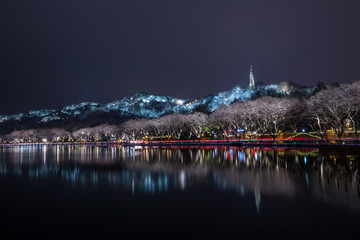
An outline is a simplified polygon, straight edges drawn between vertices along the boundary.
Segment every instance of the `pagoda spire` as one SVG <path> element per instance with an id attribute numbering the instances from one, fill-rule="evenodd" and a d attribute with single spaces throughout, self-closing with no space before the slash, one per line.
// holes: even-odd
<path id="1" fill-rule="evenodd" d="M 253 89 L 255 86 L 255 82 L 253 73 L 252 69 L 252 65 L 250 65 L 250 73 L 249 84 L 249 88 Z"/>

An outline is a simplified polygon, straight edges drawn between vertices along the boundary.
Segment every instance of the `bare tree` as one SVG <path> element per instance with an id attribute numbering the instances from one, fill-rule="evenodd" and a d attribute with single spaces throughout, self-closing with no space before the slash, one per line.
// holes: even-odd
<path id="1" fill-rule="evenodd" d="M 351 84 L 346 84 L 343 85 L 343 89 L 344 93 L 342 94 L 346 97 L 346 101 L 343 102 L 345 111 L 348 119 L 351 121 L 354 132 L 355 135 L 357 140 L 359 140 L 359 136 L 358 132 L 359 128 L 360 112 L 360 81 L 358 81 Z"/>
<path id="2" fill-rule="evenodd" d="M 146 119 L 133 119 L 127 121 L 122 124 L 121 123 L 120 129 L 123 133 L 123 138 L 135 140 L 139 138 L 142 138 L 148 134 L 153 129 L 152 120 Z"/>
<path id="3" fill-rule="evenodd" d="M 187 115 L 186 116 L 186 125 L 189 129 L 192 136 L 192 133 L 196 138 L 200 139 L 202 135 L 205 131 L 205 126 L 208 122 L 208 115 L 203 113 L 197 112 L 195 112 L 195 113 Z"/>
<path id="4" fill-rule="evenodd" d="M 344 96 L 344 86 L 339 87 L 334 87 L 323 90 L 319 92 L 315 95 L 311 97 L 309 101 L 311 104 L 314 116 L 319 119 L 318 122 L 325 122 L 328 126 L 332 128 L 337 135 L 340 140 L 345 130 L 344 121 L 347 117 L 347 113 L 344 101 L 346 101 L 346 96 Z"/>
<path id="5" fill-rule="evenodd" d="M 170 114 L 172 115 L 167 115 L 162 117 L 159 119 L 161 124 L 164 125 L 166 133 L 168 134 L 168 138 L 175 137 L 173 138 L 180 139 L 181 136 L 184 128 L 185 123 L 185 119 L 183 115 L 179 114 Z"/>
<path id="6" fill-rule="evenodd" d="M 268 133 L 273 139 L 274 142 L 277 136 L 279 136 L 284 129 L 285 118 L 286 118 L 289 109 L 293 103 L 294 100 L 287 98 L 279 98 L 267 96 L 252 101 L 254 112 L 255 117 L 258 129 L 263 133 Z"/>
<path id="7" fill-rule="evenodd" d="M 63 141 L 70 136 L 70 133 L 63 129 L 57 128 L 49 128 L 45 129 L 30 129 L 26 130 L 14 131 L 6 136 L 7 141 L 16 143 L 23 142 L 29 143 L 34 142 L 39 142 L 44 140 L 47 141 Z"/>
<path id="8" fill-rule="evenodd" d="M 261 104 L 261 101 L 247 101 L 249 102 L 244 102 L 241 106 L 241 114 L 239 114 L 241 124 L 244 130 L 250 141 L 257 134 L 261 136 L 262 138 L 263 134 L 263 131 L 261 131 L 261 122 L 265 120 L 261 118 L 261 112 L 258 107 L 259 104 Z"/>
<path id="9" fill-rule="evenodd" d="M 285 129 L 289 131 L 292 135 L 293 136 L 297 133 L 299 126 L 305 120 L 306 112 L 306 105 L 304 101 L 300 101 L 299 99 L 295 98 L 289 98 L 288 101 L 289 101 L 289 105 L 286 113 L 285 120 Z"/>
<path id="10" fill-rule="evenodd" d="M 318 102 L 310 98 L 309 100 L 305 102 L 307 110 L 305 113 L 304 122 L 309 126 L 311 130 L 315 132 L 320 136 L 321 140 L 324 140 L 327 130 L 328 126 L 327 124 L 326 117 L 324 114 L 324 112 L 319 109 Z"/>
<path id="11" fill-rule="evenodd" d="M 218 128 L 223 136 L 227 137 L 227 132 L 225 132 L 229 130 L 229 127 L 230 123 L 229 123 L 227 115 L 232 111 L 231 105 L 229 106 L 223 105 L 217 109 L 212 113 L 211 114 L 209 118 L 209 123 L 218 126 Z"/>

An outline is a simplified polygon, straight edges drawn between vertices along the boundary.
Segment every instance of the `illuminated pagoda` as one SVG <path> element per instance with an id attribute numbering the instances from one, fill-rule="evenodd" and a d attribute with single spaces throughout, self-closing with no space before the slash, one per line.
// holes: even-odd
<path id="1" fill-rule="evenodd" d="M 252 89 L 255 87 L 255 82 L 253 73 L 252 69 L 252 65 L 250 65 L 250 73 L 249 84 L 249 88 Z"/>

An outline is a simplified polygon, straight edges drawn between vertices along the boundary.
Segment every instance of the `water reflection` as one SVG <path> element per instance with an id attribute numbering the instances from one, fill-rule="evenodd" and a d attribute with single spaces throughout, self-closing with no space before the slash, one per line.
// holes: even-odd
<path id="1" fill-rule="evenodd" d="M 22 145 L 24 146 L 8 146 L 0 148 L 0 173 L 1 177 L 16 176 L 35 179 L 53 179 L 58 180 L 70 186 L 79 186 L 95 188 L 106 186 L 114 188 L 125 189 L 133 194 L 144 193 L 153 194 L 170 191 L 184 191 L 190 188 L 207 186 L 215 187 L 224 191 L 233 191 L 242 196 L 250 193 L 254 198 L 254 203 L 258 212 L 261 213 L 261 204 L 264 200 L 263 196 L 270 197 L 281 195 L 292 198 L 305 194 L 329 204 L 360 211 L 359 172 L 360 153 L 353 149 L 294 149 L 203 147 L 124 147 L 116 145 L 112 146 L 73 146 Z"/>

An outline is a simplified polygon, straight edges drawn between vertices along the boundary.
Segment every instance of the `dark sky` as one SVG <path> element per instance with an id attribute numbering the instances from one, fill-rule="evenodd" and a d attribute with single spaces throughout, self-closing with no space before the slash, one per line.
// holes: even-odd
<path id="1" fill-rule="evenodd" d="M 254 66 L 255 80 L 267 83 L 290 81 L 305 85 L 312 85 L 319 81 L 328 82 L 351 82 L 360 78 L 360 1 L 342 0 L 284 0 L 280 1 L 260 0 L 201 0 L 165 0 L 161 1 L 155 0 L 35 0 L 31 1 L 1 0 L 0 5 L 0 115 L 44 108 L 60 108 L 66 105 L 87 101 L 106 103 L 140 91 L 185 98 L 195 98 L 230 89 L 236 85 L 245 86 L 248 80 L 249 64 Z"/>

